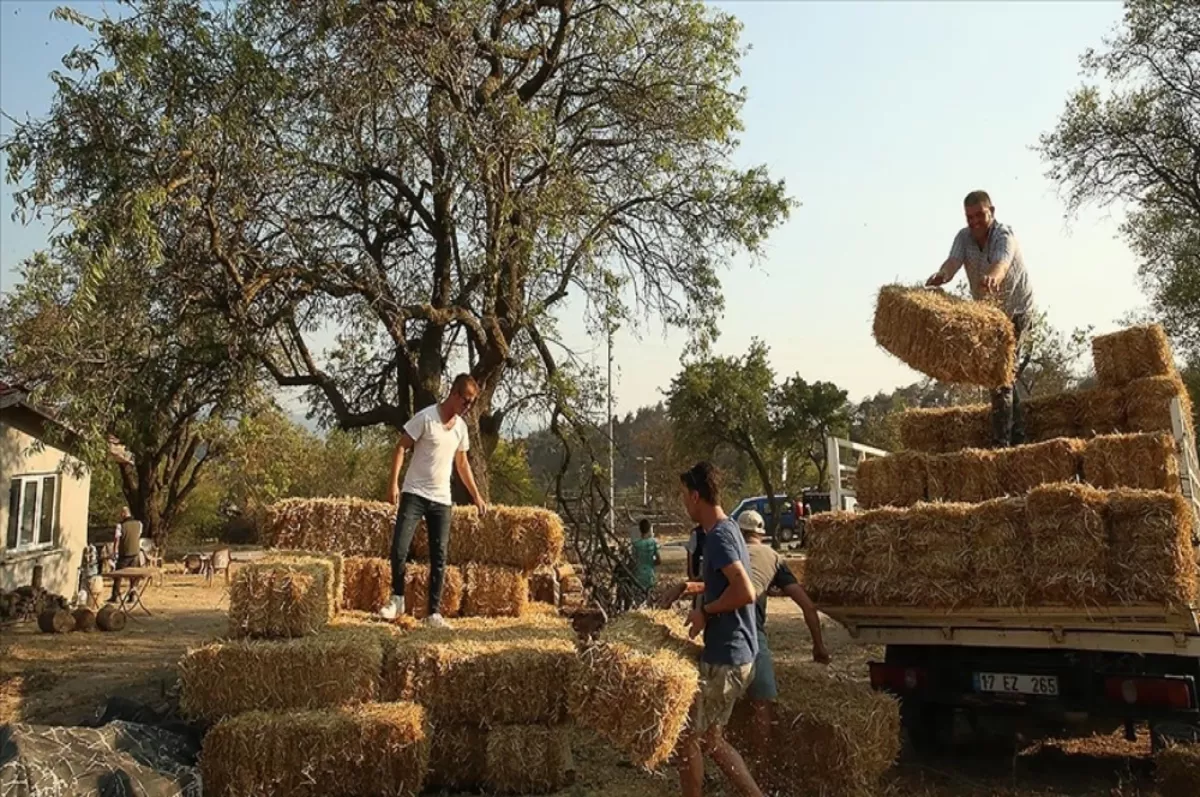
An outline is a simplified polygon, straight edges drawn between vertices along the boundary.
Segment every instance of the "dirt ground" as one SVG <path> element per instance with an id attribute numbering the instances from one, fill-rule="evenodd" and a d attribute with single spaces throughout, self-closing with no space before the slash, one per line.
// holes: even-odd
<path id="1" fill-rule="evenodd" d="M 0 723 L 78 724 L 97 717 L 109 696 L 117 695 L 161 705 L 175 681 L 174 665 L 187 649 L 223 634 L 228 603 L 222 582 L 207 587 L 200 577 L 172 574 L 148 590 L 145 600 L 154 616 L 134 616 L 122 633 L 43 635 L 31 624 L 0 630 Z M 1120 733 L 1082 740 L 1030 744 L 1014 752 L 1010 746 L 973 744 L 949 751 L 940 759 L 918 761 L 906 755 L 881 786 L 885 797 L 1036 797 L 1097 795 L 1128 797 L 1153 795 L 1148 738 L 1143 728 L 1136 743 L 1126 743 Z M 634 769 L 588 733 L 576 730 L 577 783 L 561 797 L 660 795 L 678 795 L 678 784 L 671 772 L 648 774 Z M 810 641 L 799 610 L 786 599 L 770 599 L 768 631 L 777 656 L 810 656 Z M 841 677 L 865 679 L 867 661 L 883 652 L 855 644 L 842 627 L 824 617 L 824 635 L 834 656 L 832 671 Z M 663 574 L 664 582 L 683 570 L 676 553 L 670 553 Z M 705 793 L 723 795 L 719 776 Z"/>

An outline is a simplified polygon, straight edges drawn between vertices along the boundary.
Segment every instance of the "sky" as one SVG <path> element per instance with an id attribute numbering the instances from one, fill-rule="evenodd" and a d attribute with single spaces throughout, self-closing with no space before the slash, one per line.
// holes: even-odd
<path id="1" fill-rule="evenodd" d="M 721 274 L 726 303 L 716 352 L 740 355 L 756 336 L 768 343 L 778 376 L 833 381 L 857 399 L 922 378 L 876 346 L 870 334 L 875 295 L 884 283 L 921 281 L 940 265 L 963 222 L 961 200 L 968 191 L 982 187 L 992 195 L 999 220 L 1013 227 L 1022 248 L 1039 307 L 1060 330 L 1091 326 L 1099 333 L 1113 329 L 1124 315 L 1144 305 L 1134 258 L 1119 236 L 1120 214 L 1093 209 L 1067 220 L 1064 203 L 1034 148 L 1040 134 L 1052 130 L 1070 92 L 1083 84 L 1078 58 L 1089 47 L 1100 47 L 1122 15 L 1120 2 L 801 2 L 738 0 L 716 4 L 741 19 L 748 47 L 740 82 L 748 92 L 738 165 L 766 165 L 800 204 L 771 238 L 759 263 L 735 258 Z M 0 111 L 18 118 L 47 113 L 54 89 L 48 75 L 80 37 L 76 28 L 49 19 L 55 1 L 0 0 Z M 678 369 L 686 340 L 647 318 L 639 331 L 621 330 L 614 340 L 616 408 L 623 413 L 657 401 Z M 0 290 L 13 284 L 17 264 L 46 243 L 47 228 L 13 223 L 11 186 L 0 189 Z M 606 352 L 580 321 L 583 307 L 575 304 L 562 312 L 563 336 L 587 360 L 602 366 Z M 75 0 L 69 4 L 93 15 L 116 4 Z M 0 136 L 12 129 L 3 119 Z"/>

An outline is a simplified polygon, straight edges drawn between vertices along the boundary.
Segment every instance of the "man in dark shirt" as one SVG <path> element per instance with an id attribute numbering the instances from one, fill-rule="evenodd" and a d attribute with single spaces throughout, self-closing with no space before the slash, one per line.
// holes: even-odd
<path id="1" fill-rule="evenodd" d="M 747 692 L 753 707 L 755 727 L 754 747 L 761 748 L 769 743 L 773 704 L 778 695 L 772 657 L 765 630 L 768 593 L 772 590 L 777 590 L 793 600 L 802 611 L 813 641 L 813 661 L 824 664 L 829 662 L 830 657 L 823 641 L 819 617 L 816 607 L 778 552 L 764 543 L 765 525 L 762 516 L 751 509 L 739 517 L 738 524 L 745 537 L 749 554 L 751 579 L 756 595 L 756 625 L 758 648 L 752 680 Z"/>
<path id="2" fill-rule="evenodd" d="M 681 744 L 678 759 L 683 797 L 699 797 L 702 793 L 704 770 L 702 754 L 711 757 L 742 796 L 761 797 L 761 793 L 741 756 L 723 736 L 723 727 L 728 723 L 736 701 L 746 692 L 751 679 L 757 648 L 753 586 L 749 574 L 750 562 L 745 541 L 736 524 L 726 516 L 719 504 L 719 474 L 711 464 L 702 461 L 680 476 L 688 515 L 706 531 L 702 566 L 703 603 L 689 613 L 690 635 L 705 634 L 700 666 L 700 688 L 692 708 L 688 734 Z"/>

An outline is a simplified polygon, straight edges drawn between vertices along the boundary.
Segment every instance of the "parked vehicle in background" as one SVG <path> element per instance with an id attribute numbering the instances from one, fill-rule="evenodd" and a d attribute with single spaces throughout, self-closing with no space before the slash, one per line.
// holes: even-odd
<path id="1" fill-rule="evenodd" d="M 757 511 L 765 520 L 768 531 L 767 540 L 777 539 L 781 543 L 796 542 L 803 545 L 803 504 L 786 495 L 776 495 L 781 512 L 778 523 L 772 524 L 771 503 L 767 496 L 757 496 L 743 499 L 729 515 L 736 521 L 746 511 Z"/>

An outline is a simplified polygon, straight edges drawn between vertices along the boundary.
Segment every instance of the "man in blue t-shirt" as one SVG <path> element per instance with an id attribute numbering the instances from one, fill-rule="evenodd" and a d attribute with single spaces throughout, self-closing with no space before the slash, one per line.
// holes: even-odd
<path id="1" fill-rule="evenodd" d="M 755 594 L 750 575 L 750 562 L 747 547 L 741 531 L 719 506 L 719 473 L 710 463 L 701 462 L 680 476 L 688 515 L 706 531 L 702 561 L 703 602 L 688 615 L 692 637 L 704 632 L 704 646 L 700 666 L 700 688 L 692 708 L 688 736 L 681 742 L 678 759 L 683 797 L 701 796 L 704 776 L 703 754 L 711 757 L 742 795 L 761 797 L 761 793 L 741 756 L 723 736 L 723 727 L 729 722 L 734 706 L 750 685 L 757 648 L 754 601 Z"/>

